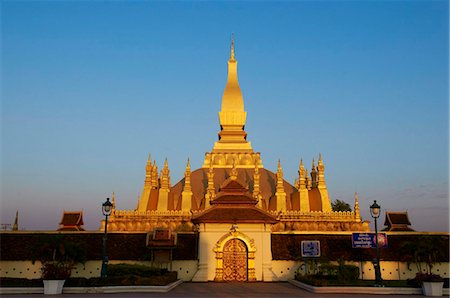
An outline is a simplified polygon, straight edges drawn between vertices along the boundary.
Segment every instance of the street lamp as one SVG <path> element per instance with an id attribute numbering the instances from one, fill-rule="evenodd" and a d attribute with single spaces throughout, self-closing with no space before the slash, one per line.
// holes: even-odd
<path id="1" fill-rule="evenodd" d="M 382 281 L 380 265 L 379 256 L 379 248 L 378 237 L 377 220 L 380 215 L 380 210 L 381 206 L 376 203 L 375 199 L 374 202 L 370 207 L 370 212 L 373 219 L 374 217 L 375 231 L 376 252 L 376 258 L 374 263 L 375 273 L 375 286 L 377 286 L 381 287 L 382 285 Z"/>
<path id="2" fill-rule="evenodd" d="M 105 202 L 102 205 L 102 212 L 105 217 L 105 226 L 103 240 L 102 261 L 101 274 L 101 278 L 105 278 L 107 274 L 107 260 L 108 260 L 106 247 L 107 241 L 107 228 L 108 216 L 111 214 L 113 205 L 111 203 L 109 198 L 107 198 Z"/>

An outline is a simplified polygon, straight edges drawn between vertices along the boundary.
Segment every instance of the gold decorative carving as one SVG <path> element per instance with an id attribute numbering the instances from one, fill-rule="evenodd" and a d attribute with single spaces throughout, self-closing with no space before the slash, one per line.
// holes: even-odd
<path id="1" fill-rule="evenodd" d="M 228 241 L 224 246 L 222 258 L 223 258 L 223 269 L 218 272 L 222 271 L 222 281 L 247 281 L 247 248 L 243 241 L 235 238 Z"/>

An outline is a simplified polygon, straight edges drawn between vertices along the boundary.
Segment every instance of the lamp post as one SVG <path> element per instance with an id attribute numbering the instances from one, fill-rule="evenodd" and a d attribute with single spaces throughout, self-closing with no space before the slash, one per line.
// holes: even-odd
<path id="1" fill-rule="evenodd" d="M 381 287 L 382 285 L 382 281 L 380 265 L 379 256 L 379 248 L 378 237 L 377 220 L 380 215 L 380 210 L 381 206 L 376 203 L 375 199 L 374 202 L 370 207 L 370 212 L 373 219 L 374 217 L 375 231 L 376 252 L 376 258 L 374 263 L 375 273 L 375 286 L 377 286 Z"/>
<path id="2" fill-rule="evenodd" d="M 107 274 L 107 259 L 108 261 L 106 245 L 107 243 L 107 229 L 108 217 L 111 213 L 113 204 L 111 203 L 109 198 L 107 198 L 105 202 L 102 205 L 102 212 L 105 217 L 105 226 L 103 238 L 102 262 L 101 273 L 101 278 L 105 278 Z"/>

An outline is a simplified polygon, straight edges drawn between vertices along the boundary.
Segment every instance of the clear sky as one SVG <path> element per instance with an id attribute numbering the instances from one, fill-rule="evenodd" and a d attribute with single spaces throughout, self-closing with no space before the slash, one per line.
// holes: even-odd
<path id="1" fill-rule="evenodd" d="M 101 205 L 114 190 L 118 209 L 134 209 L 145 178 L 145 166 L 149 152 L 160 168 L 167 156 L 173 184 L 182 178 L 188 156 L 193 169 L 201 167 L 205 152 L 210 151 L 219 131 L 218 113 L 226 80 L 231 32 L 235 34 L 239 78 L 247 113 L 246 131 L 254 149 L 261 152 L 264 167 L 275 172 L 277 160 L 281 159 L 285 178 L 293 184 L 301 157 L 309 170 L 312 160 L 322 153 L 326 169 L 325 174 L 331 200 L 340 199 L 353 205 L 354 193 L 358 191 L 363 219 L 371 220 L 368 210 L 374 199 L 386 210 L 399 211 L 408 210 L 414 229 L 421 231 L 449 231 L 449 205 L 449 74 L 449 1 L 335 1 L 239 2 L 49 1 L 1 1 L 2 94 L 1 117 L 1 223 L 12 223 L 18 209 L 20 229 L 57 229 L 63 210 L 83 210 L 86 229 L 98 229 L 101 218 Z"/>

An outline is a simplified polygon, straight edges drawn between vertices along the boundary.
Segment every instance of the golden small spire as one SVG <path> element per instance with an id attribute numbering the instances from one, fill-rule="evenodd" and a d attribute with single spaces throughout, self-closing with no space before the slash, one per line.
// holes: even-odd
<path id="1" fill-rule="evenodd" d="M 286 194 L 284 190 L 283 174 L 280 159 L 278 161 L 278 169 L 276 175 L 277 180 L 276 191 L 275 196 L 276 194 L 277 210 L 280 211 L 284 212 L 287 210 L 286 201 Z"/>
<path id="2" fill-rule="evenodd" d="M 281 165 L 280 159 L 279 158 L 278 163 L 277 178 L 277 192 L 278 190 L 278 189 L 284 191 L 283 180 L 283 173 Z"/>
<path id="3" fill-rule="evenodd" d="M 167 157 L 165 160 L 163 170 L 162 168 L 160 176 L 161 178 L 161 188 L 168 189 L 170 189 L 170 172 L 168 166 L 168 162 Z"/>
<path id="4" fill-rule="evenodd" d="M 300 161 L 298 173 L 299 173 L 299 177 L 302 177 L 304 174 L 304 166 L 302 158 Z"/>
<path id="5" fill-rule="evenodd" d="M 112 204 L 112 209 L 115 209 L 115 192 L 112 192 L 111 202 Z"/>
<path id="6" fill-rule="evenodd" d="M 185 180 L 184 191 L 190 192 L 191 190 L 190 176 L 191 176 L 190 162 L 189 157 L 188 159 L 185 172 Z"/>
<path id="7" fill-rule="evenodd" d="M 355 192 L 355 201 L 354 208 L 355 218 L 359 220 L 361 220 L 360 215 L 360 210 L 359 205 L 358 194 L 359 193 Z"/>
<path id="8" fill-rule="evenodd" d="M 151 187 L 152 171 L 152 166 L 150 154 L 148 156 L 148 160 L 146 166 L 146 175 L 144 185 Z"/>
<path id="9" fill-rule="evenodd" d="M 191 208 L 192 193 L 191 184 L 191 173 L 190 164 L 190 160 L 188 157 L 188 159 L 185 172 L 185 181 L 182 193 L 182 202 L 181 207 L 182 211 L 187 212 L 189 212 Z"/>
<path id="10" fill-rule="evenodd" d="M 151 185 L 153 189 L 154 187 L 154 189 L 158 188 L 158 168 L 156 164 L 156 162 L 154 159 L 152 168 Z"/>
<path id="11" fill-rule="evenodd" d="M 305 169 L 304 166 L 303 161 L 301 158 L 298 173 L 299 175 L 298 180 L 297 187 L 299 190 L 302 189 L 306 189 Z"/>
<path id="12" fill-rule="evenodd" d="M 310 190 L 312 186 L 312 181 L 309 175 L 307 174 L 309 173 L 307 168 L 305 168 L 305 173 L 304 171 L 305 177 L 305 184 L 307 189 Z"/>
<path id="13" fill-rule="evenodd" d="M 323 162 L 322 155 L 323 154 L 319 153 L 318 168 L 318 170 L 322 172 L 324 171 L 324 167 Z"/>

